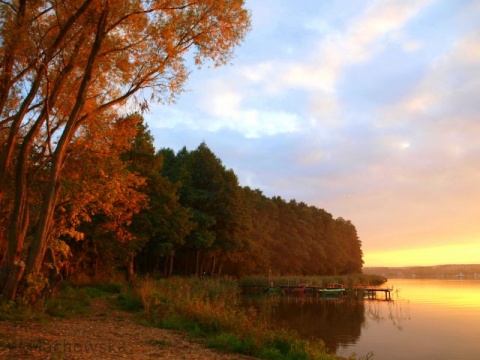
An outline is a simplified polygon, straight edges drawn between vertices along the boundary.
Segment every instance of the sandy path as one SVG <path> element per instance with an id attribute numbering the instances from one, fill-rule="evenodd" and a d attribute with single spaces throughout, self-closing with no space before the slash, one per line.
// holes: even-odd
<path id="1" fill-rule="evenodd" d="M 111 309 L 106 300 L 100 298 L 92 301 L 92 311 L 90 315 L 77 317 L 70 319 L 51 319 L 47 323 L 0 321 L 0 359 L 126 359 L 150 359 L 237 360 L 252 360 L 253 358 L 245 356 L 220 353 L 210 349 L 205 348 L 202 344 L 188 339 L 184 333 L 156 328 L 142 326 L 135 321 L 133 314 L 115 309 Z"/>

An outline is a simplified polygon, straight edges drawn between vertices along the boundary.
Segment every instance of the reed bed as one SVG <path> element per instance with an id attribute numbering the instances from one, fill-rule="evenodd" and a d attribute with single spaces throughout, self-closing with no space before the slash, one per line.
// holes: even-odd
<path id="1" fill-rule="evenodd" d="M 238 306 L 240 287 L 237 281 L 227 279 L 189 278 L 172 277 L 168 279 L 153 280 L 145 279 L 137 287 L 137 292 L 142 301 L 149 320 L 154 325 L 166 328 L 188 330 L 191 335 L 203 337 L 209 347 L 231 352 L 235 352 L 255 356 L 262 359 L 283 360 L 325 360 L 340 359 L 336 356 L 327 353 L 324 343 L 320 341 L 309 341 L 301 338 L 296 332 L 272 328 L 269 323 L 260 317 L 254 309 L 245 309 Z"/>
<path id="2" fill-rule="evenodd" d="M 239 286 L 243 288 L 252 287 L 257 287 L 261 288 L 277 286 L 296 286 L 303 285 L 325 287 L 332 283 L 340 283 L 344 285 L 348 288 L 353 288 L 360 285 L 366 285 L 377 286 L 381 285 L 387 281 L 387 279 L 381 276 L 376 275 L 358 274 L 353 275 L 323 276 L 255 276 L 245 277 L 239 280 Z"/>

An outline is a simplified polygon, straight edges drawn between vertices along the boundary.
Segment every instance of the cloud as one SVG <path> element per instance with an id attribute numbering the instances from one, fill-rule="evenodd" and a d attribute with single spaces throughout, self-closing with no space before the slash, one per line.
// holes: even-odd
<path id="1" fill-rule="evenodd" d="M 248 59 L 246 63 L 213 71 L 204 69 L 202 74 L 193 74 L 189 84 L 198 96 L 189 98 L 195 105 L 188 105 L 192 111 L 184 114 L 167 111 L 161 126 L 170 126 L 181 124 L 194 128 L 205 128 L 211 131 L 218 131 L 223 128 L 242 132 L 246 137 L 270 136 L 311 127 L 326 126 L 338 126 L 342 120 L 342 103 L 338 97 L 338 86 L 340 77 L 346 67 L 354 63 L 365 61 L 381 49 L 381 40 L 398 30 L 426 5 L 427 1 L 402 2 L 394 1 L 376 1 L 359 15 L 347 22 L 344 30 L 326 34 L 327 19 L 319 21 L 309 14 L 309 22 L 304 26 L 321 37 L 315 41 L 296 48 L 295 57 L 288 59 L 281 52 L 267 59 L 261 56 Z M 257 24 L 259 37 L 268 36 L 268 24 L 272 24 L 274 17 L 286 26 L 294 28 L 288 13 L 278 8 L 274 15 L 269 14 L 269 22 L 261 16 L 268 4 L 261 6 L 254 4 L 254 24 Z M 297 46 L 292 39 L 284 39 L 277 44 L 280 47 Z M 292 107 L 292 111 L 286 110 L 289 103 Z"/>
<path id="2" fill-rule="evenodd" d="M 335 216 L 350 219 L 356 226 L 366 252 L 402 247 L 428 248 L 430 243 L 444 244 L 460 239 L 472 239 L 480 233 L 479 217 L 480 149 L 480 103 L 477 99 L 480 89 L 480 35 L 478 21 L 480 6 L 466 8 L 461 3 L 426 1 L 373 1 L 340 6 L 312 1 L 300 13 L 297 4 L 286 1 L 279 3 L 268 0 L 253 5 L 264 8 L 263 18 L 271 5 L 276 8 L 271 18 L 254 19 L 254 30 L 238 53 L 234 66 L 214 70 L 206 69 L 192 75 L 188 91 L 180 98 L 177 106 L 153 109 L 159 122 L 150 122 L 158 146 L 196 148 L 203 140 L 227 166 L 233 168 L 243 185 L 259 188 L 268 196 L 278 195 L 324 208 Z"/>
<path id="3" fill-rule="evenodd" d="M 480 90 L 480 30 L 477 30 L 456 43 L 448 52 L 439 55 L 432 64 L 429 70 L 410 93 L 399 103 L 385 108 L 379 122 L 385 122 L 390 125 L 403 123 L 408 126 L 414 126 L 418 130 L 426 133 L 435 134 L 438 144 L 455 146 L 455 142 L 462 142 L 463 146 L 475 144 L 480 128 L 478 121 L 478 115 L 480 111 L 480 105 L 477 99 L 477 95 Z"/>
<path id="4" fill-rule="evenodd" d="M 309 89 L 319 89 L 328 92 L 334 91 L 339 77 L 343 69 L 348 65 L 367 61 L 384 48 L 385 39 L 395 39 L 395 34 L 401 30 L 412 18 L 423 10 L 431 2 L 427 0 L 421 1 L 382 1 L 374 1 L 367 9 L 342 32 L 335 32 L 321 37 L 317 44 L 313 46 L 310 63 L 292 63 L 287 66 L 283 80 L 286 84 L 303 87 Z"/>
<path id="5" fill-rule="evenodd" d="M 480 41 L 479 32 L 476 30 L 436 57 L 425 75 L 405 98 L 398 103 L 386 105 L 372 124 L 377 130 L 377 135 L 383 134 L 383 141 L 376 144 L 382 152 L 381 158 L 367 160 L 364 170 L 365 179 L 375 185 L 375 190 L 369 191 L 367 184 L 361 184 L 360 174 L 352 174 L 362 192 L 350 197 L 348 202 L 343 203 L 341 211 L 346 212 L 368 237 L 368 243 L 371 248 L 402 242 L 406 247 L 413 241 L 418 245 L 427 245 L 433 242 L 440 244 L 450 242 L 454 239 L 469 238 L 480 232 L 480 227 L 474 219 L 480 215 L 480 211 L 476 205 L 480 200 L 478 188 L 480 177 L 478 170 L 480 125 L 478 121 L 480 107 L 476 98 L 480 90 L 480 62 L 478 57 Z M 341 209 L 335 200 L 328 205 L 333 209 Z M 363 213 L 358 210 L 363 207 L 370 210 Z M 371 222 L 372 218 L 382 225 Z"/>
<path id="6" fill-rule="evenodd" d="M 476 97 L 480 91 L 480 62 L 478 58 L 480 46 L 480 33 L 476 30 L 436 57 L 423 76 L 398 103 L 386 103 L 366 120 L 359 112 L 349 120 L 344 110 L 341 114 L 343 122 L 335 127 L 329 127 L 326 136 L 320 136 L 316 142 L 311 137 L 303 135 L 304 144 L 297 144 L 296 161 L 293 174 L 288 181 L 289 193 L 305 201 L 324 207 L 335 215 L 352 219 L 368 249 L 372 249 L 399 243 L 410 246 L 413 242 L 419 246 L 426 246 L 431 243 L 445 244 L 457 238 L 475 239 L 474 235 L 480 233 L 480 226 L 475 219 L 480 216 L 478 184 L 480 180 L 479 164 L 480 148 L 478 141 L 480 126 L 478 119 L 480 107 Z"/>

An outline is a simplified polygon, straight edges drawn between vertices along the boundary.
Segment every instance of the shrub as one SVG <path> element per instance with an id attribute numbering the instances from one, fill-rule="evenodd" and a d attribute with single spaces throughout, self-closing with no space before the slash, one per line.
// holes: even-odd
<path id="1" fill-rule="evenodd" d="M 125 294 L 120 294 L 117 299 L 117 303 L 119 308 L 123 310 L 130 311 L 138 311 L 143 310 L 144 307 L 141 298 L 139 298 L 136 294 L 132 293 L 123 293 Z"/>

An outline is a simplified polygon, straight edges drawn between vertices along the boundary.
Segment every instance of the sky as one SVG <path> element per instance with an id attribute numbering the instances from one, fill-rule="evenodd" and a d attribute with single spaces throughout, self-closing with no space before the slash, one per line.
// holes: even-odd
<path id="1" fill-rule="evenodd" d="M 193 151 L 202 141 L 238 176 L 240 185 L 262 190 L 266 196 L 280 196 L 286 200 L 295 199 L 326 210 L 334 216 L 350 220 L 355 226 L 362 244 L 365 266 L 396 266 L 480 263 L 480 2 L 476 0 L 369 0 L 365 1 L 315 0 L 246 0 L 246 7 L 251 11 L 252 29 L 236 52 L 231 64 L 218 68 L 193 68 L 183 92 L 173 105 L 153 104 L 145 118 L 158 148 L 168 147 L 177 151 L 184 146 Z"/>

